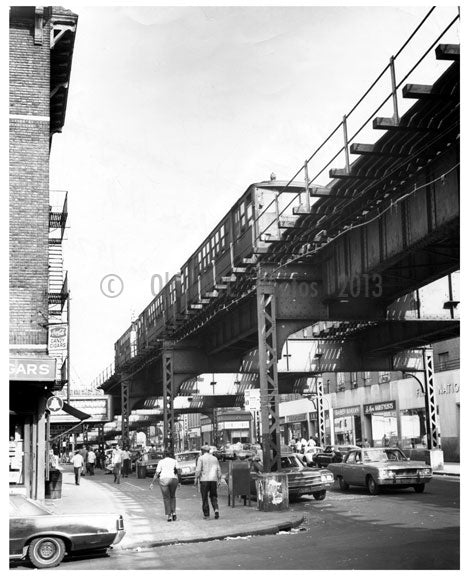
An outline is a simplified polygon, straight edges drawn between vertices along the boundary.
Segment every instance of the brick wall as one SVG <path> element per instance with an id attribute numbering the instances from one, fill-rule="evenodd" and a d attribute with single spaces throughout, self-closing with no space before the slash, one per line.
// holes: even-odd
<path id="1" fill-rule="evenodd" d="M 10 344 L 47 344 L 47 330 L 39 325 L 47 321 L 48 309 L 47 290 L 48 280 L 49 147 L 49 121 L 34 116 L 49 117 L 50 71 L 49 22 L 44 23 L 43 44 L 34 45 L 34 8 L 11 8 L 10 17 L 10 245 Z M 16 118 L 19 115 L 31 116 L 31 119 Z"/>

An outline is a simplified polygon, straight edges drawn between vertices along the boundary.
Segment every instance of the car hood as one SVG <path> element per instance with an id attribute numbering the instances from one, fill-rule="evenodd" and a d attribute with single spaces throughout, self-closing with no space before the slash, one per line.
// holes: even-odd
<path id="1" fill-rule="evenodd" d="M 420 461 L 403 461 L 405 462 L 397 461 L 389 461 L 376 462 L 366 463 L 366 464 L 385 469 L 389 468 L 396 469 L 406 469 L 410 468 L 415 469 L 420 469 L 432 467 L 424 462 Z"/>

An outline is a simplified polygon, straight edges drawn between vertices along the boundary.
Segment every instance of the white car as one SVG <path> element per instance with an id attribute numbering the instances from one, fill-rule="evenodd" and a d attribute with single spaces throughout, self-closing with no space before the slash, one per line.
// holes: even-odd
<path id="1" fill-rule="evenodd" d="M 305 452 L 302 454 L 297 454 L 298 458 L 306 465 L 310 467 L 316 466 L 315 465 L 313 461 L 313 456 L 320 452 L 324 451 L 323 450 L 321 446 L 314 446 L 312 447 L 306 447 Z"/>

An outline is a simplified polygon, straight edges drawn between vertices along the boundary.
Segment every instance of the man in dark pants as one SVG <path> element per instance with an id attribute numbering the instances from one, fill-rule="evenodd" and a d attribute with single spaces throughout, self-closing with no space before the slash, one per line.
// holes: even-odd
<path id="1" fill-rule="evenodd" d="M 75 484 L 78 485 L 80 484 L 80 477 L 83 466 L 83 458 L 79 450 L 76 450 L 74 455 L 72 459 L 72 461 L 74 469 L 75 480 Z"/>
<path id="2" fill-rule="evenodd" d="M 204 520 L 210 518 L 209 498 L 214 511 L 215 519 L 219 519 L 218 500 L 217 488 L 221 480 L 221 471 L 218 459 L 209 452 L 210 448 L 207 444 L 201 447 L 202 453 L 197 462 L 195 477 L 195 483 L 200 483 L 200 489 L 202 500 L 202 507 Z"/>

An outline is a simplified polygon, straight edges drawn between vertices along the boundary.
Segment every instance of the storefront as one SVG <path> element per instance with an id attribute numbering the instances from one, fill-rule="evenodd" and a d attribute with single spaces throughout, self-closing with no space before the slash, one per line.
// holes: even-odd
<path id="1" fill-rule="evenodd" d="M 371 430 L 371 438 L 373 446 L 390 446 L 397 445 L 399 437 L 398 432 L 398 422 L 395 399 L 390 401 L 367 404 L 363 405 L 365 420 L 368 420 L 368 424 Z"/>
<path id="2" fill-rule="evenodd" d="M 9 429 L 9 485 L 10 493 L 21 493 L 32 499 L 42 499 L 44 495 L 46 460 L 47 449 L 46 442 L 46 402 L 56 378 L 56 360 L 45 357 L 11 357 L 9 362 L 10 398 Z"/>
<path id="3" fill-rule="evenodd" d="M 361 407 L 358 405 L 338 408 L 334 409 L 334 430 L 336 443 L 342 445 L 355 445 L 362 442 L 361 411 Z"/>

